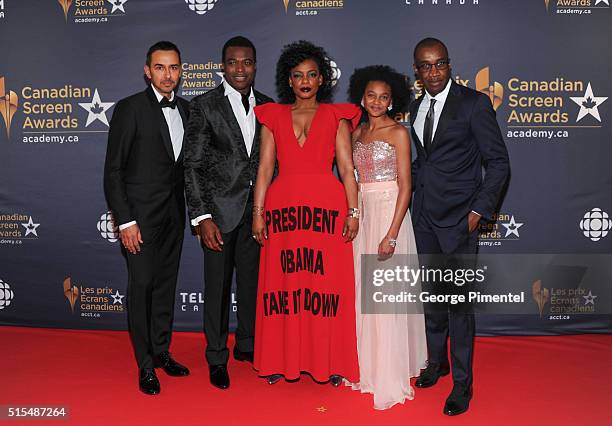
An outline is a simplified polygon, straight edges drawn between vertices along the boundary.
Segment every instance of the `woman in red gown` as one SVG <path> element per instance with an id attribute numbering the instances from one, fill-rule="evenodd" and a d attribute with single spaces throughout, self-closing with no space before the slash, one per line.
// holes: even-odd
<path id="1" fill-rule="evenodd" d="M 258 120 L 263 124 L 261 137 L 260 162 L 255 189 L 253 235 L 262 246 L 260 261 L 255 340 L 254 367 L 272 384 L 284 377 L 289 380 L 298 379 L 303 371 L 319 382 L 331 381 L 336 387 L 344 377 L 352 382 L 359 379 L 356 344 L 353 259 L 351 242 L 358 232 L 357 188 L 352 159 L 350 132 L 357 124 L 361 113 L 357 106 L 323 103 L 331 97 L 332 70 L 324 50 L 308 42 L 302 41 L 285 46 L 277 65 L 276 83 L 280 102 L 255 107 Z M 334 157 L 343 183 L 337 179 L 331 170 Z M 277 160 L 278 176 L 270 185 Z"/>

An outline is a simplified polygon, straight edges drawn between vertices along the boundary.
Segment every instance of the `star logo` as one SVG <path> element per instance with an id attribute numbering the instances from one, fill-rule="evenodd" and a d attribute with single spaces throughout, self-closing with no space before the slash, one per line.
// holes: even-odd
<path id="1" fill-rule="evenodd" d="M 116 304 L 121 304 L 123 303 L 122 300 L 125 296 L 120 294 L 118 290 L 116 290 L 116 293 L 111 295 L 111 296 L 113 299 L 113 305 Z"/>
<path id="2" fill-rule="evenodd" d="M 589 81 L 587 88 L 583 97 L 570 97 L 570 99 L 580 106 L 580 108 L 576 122 L 580 121 L 584 117 L 588 114 L 592 115 L 596 119 L 601 123 L 601 119 L 598 110 L 598 106 L 607 100 L 607 97 L 595 97 L 592 90 L 590 82 Z"/>
<path id="3" fill-rule="evenodd" d="M 603 2 L 604 3 L 609 6 L 610 6 L 609 1 L 610 0 L 596 0 L 595 6 L 599 5 L 598 4 Z"/>
<path id="4" fill-rule="evenodd" d="M 515 220 L 514 216 L 511 216 L 511 218 L 510 222 L 506 223 L 502 223 L 500 224 L 506 228 L 505 238 L 511 235 L 512 234 L 516 236 L 518 239 L 520 236 L 518 230 L 518 229 L 524 225 L 524 223 L 517 223 Z"/>
<path id="5" fill-rule="evenodd" d="M 592 293 L 590 289 L 588 295 L 584 296 L 582 296 L 585 300 L 584 306 L 585 304 L 585 306 L 589 304 L 590 304 L 594 306 L 594 299 L 598 297 L 599 296 L 592 295 Z"/>
<path id="6" fill-rule="evenodd" d="M 28 223 L 21 223 L 21 224 L 26 230 L 24 237 L 26 237 L 30 234 L 32 234 L 37 237 L 38 237 L 36 229 L 41 225 L 38 223 L 33 223 L 32 217 L 30 215 Z"/>
<path id="7" fill-rule="evenodd" d="M 94 94 L 90 103 L 79 103 L 79 105 L 87 111 L 88 111 L 88 115 L 86 123 L 86 127 L 96 120 L 99 120 L 107 126 L 110 126 L 106 115 L 106 111 L 115 103 L 113 102 L 101 102 L 99 94 L 96 87 Z"/>
<path id="8" fill-rule="evenodd" d="M 318 407 L 315 409 L 319 412 L 324 413 L 327 411 L 327 408 L 323 406 L 319 407 Z"/>
<path id="9" fill-rule="evenodd" d="M 110 13 L 114 13 L 117 10 L 119 10 L 125 14 L 124 5 L 128 0 L 106 0 L 112 5 L 112 9 Z"/>

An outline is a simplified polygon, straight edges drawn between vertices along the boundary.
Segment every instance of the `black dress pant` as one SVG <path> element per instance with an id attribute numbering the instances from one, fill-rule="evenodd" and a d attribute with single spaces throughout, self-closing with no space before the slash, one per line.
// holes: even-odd
<path id="1" fill-rule="evenodd" d="M 137 362 L 139 368 L 154 368 L 153 357 L 169 349 L 171 339 L 175 300 L 175 292 L 181 252 L 184 235 L 184 229 L 173 219 L 168 218 L 167 222 L 158 228 L 151 229 L 140 227 L 143 242 L 140 246 L 140 252 L 134 255 L 126 251 L 129 278 L 127 294 L 129 330 Z"/>
<path id="2" fill-rule="evenodd" d="M 451 354 L 453 381 L 470 387 L 473 381 L 472 374 L 473 343 L 475 331 L 475 324 L 474 315 L 469 305 L 463 304 L 424 304 L 429 364 L 449 365 L 447 340 L 450 335 Z M 463 254 L 474 255 L 477 251 L 477 243 L 478 231 L 468 232 L 467 216 L 454 227 L 444 228 L 437 227 L 427 218 L 424 212 L 414 219 L 414 229 L 419 257 L 423 255 L 433 255 L 432 258 L 436 258 L 430 266 L 435 266 L 443 256 L 434 256 L 441 255 Z M 448 290 L 452 291 L 448 285 L 441 292 Z"/>
<path id="3" fill-rule="evenodd" d="M 229 328 L 229 312 L 232 280 L 234 269 L 236 270 L 236 282 L 237 326 L 235 335 L 237 349 L 243 352 L 252 352 L 254 348 L 254 334 L 260 247 L 252 237 L 252 198 L 247 204 L 241 221 L 235 229 L 227 233 L 222 233 L 223 244 L 221 253 L 204 247 L 204 330 L 207 339 L 206 358 L 209 365 L 219 365 L 228 363 L 229 355 L 227 344 Z"/>

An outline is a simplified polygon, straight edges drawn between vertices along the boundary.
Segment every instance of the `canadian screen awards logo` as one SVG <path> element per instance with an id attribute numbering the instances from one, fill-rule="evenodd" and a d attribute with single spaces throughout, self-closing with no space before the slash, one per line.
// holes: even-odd
<path id="1" fill-rule="evenodd" d="M 612 221 L 609 216 L 608 213 L 599 208 L 594 208 L 591 210 L 586 212 L 579 224 L 584 236 L 594 242 L 598 241 L 607 236 L 610 230 L 612 230 Z"/>
<path id="2" fill-rule="evenodd" d="M 23 244 L 23 240 L 35 240 L 39 238 L 38 229 L 41 224 L 35 221 L 31 215 L 16 213 L 0 213 L 0 244 L 7 244 L 18 245 Z"/>
<path id="3" fill-rule="evenodd" d="M 492 70 L 488 65 L 477 71 L 472 85 L 470 79 L 464 79 L 457 74 L 454 78 L 458 84 L 474 88 L 489 97 L 500 121 L 506 123 L 506 137 L 522 143 L 534 141 L 566 141 L 575 129 L 600 129 L 605 118 L 607 96 L 601 96 L 600 87 L 593 84 L 588 79 L 578 79 L 558 75 L 553 78 L 526 79 L 511 74 L 502 80 L 495 81 L 491 78 Z M 415 82 L 415 92 L 420 92 L 422 88 L 421 82 Z"/>
<path id="4" fill-rule="evenodd" d="M 218 1 L 219 0 L 185 0 L 185 2 L 188 6 L 189 9 L 199 15 L 203 15 L 212 10 Z"/>
<path id="5" fill-rule="evenodd" d="M 106 23 L 116 16 L 123 16 L 126 14 L 125 5 L 128 0 L 57 0 L 63 12 L 66 24 L 69 20 L 75 23 Z M 74 3 L 74 10 L 71 12 L 71 7 Z"/>
<path id="6" fill-rule="evenodd" d="M 108 133 L 110 109 L 116 104 L 103 97 L 97 87 L 78 86 L 67 83 L 60 86 L 50 87 L 43 85 L 27 83 L 20 88 L 8 87 L 4 76 L 0 76 L 0 113 L 6 129 L 6 134 L 9 140 L 15 139 L 15 130 L 21 131 L 20 135 L 22 143 L 39 144 L 73 144 L 78 143 L 82 133 Z"/>
<path id="7" fill-rule="evenodd" d="M 116 242 L 119 238 L 119 230 L 112 215 L 111 210 L 101 215 L 97 223 L 97 228 L 100 233 L 101 237 L 112 243 Z"/>
<path id="8" fill-rule="evenodd" d="M 7 308 L 11 303 L 14 298 L 14 293 L 10 288 L 9 284 L 0 279 L 0 310 Z"/>
<path id="9" fill-rule="evenodd" d="M 610 9 L 610 4 L 609 0 L 544 0 L 545 5 L 547 12 L 551 12 L 551 5 L 554 5 L 555 8 L 553 13 L 560 14 L 585 15 L 591 15 L 597 11 L 603 9 Z"/>

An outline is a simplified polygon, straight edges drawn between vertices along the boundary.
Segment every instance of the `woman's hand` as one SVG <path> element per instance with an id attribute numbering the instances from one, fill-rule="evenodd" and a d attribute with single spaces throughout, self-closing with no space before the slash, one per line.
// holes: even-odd
<path id="1" fill-rule="evenodd" d="M 359 222 L 358 218 L 350 217 L 346 217 L 344 224 L 343 231 L 342 235 L 345 237 L 345 241 L 348 242 L 352 241 L 356 236 L 358 232 L 359 228 Z"/>
<path id="2" fill-rule="evenodd" d="M 252 229 L 253 237 L 261 247 L 264 243 L 264 240 L 268 238 L 266 226 L 264 218 L 262 215 L 253 215 Z"/>

